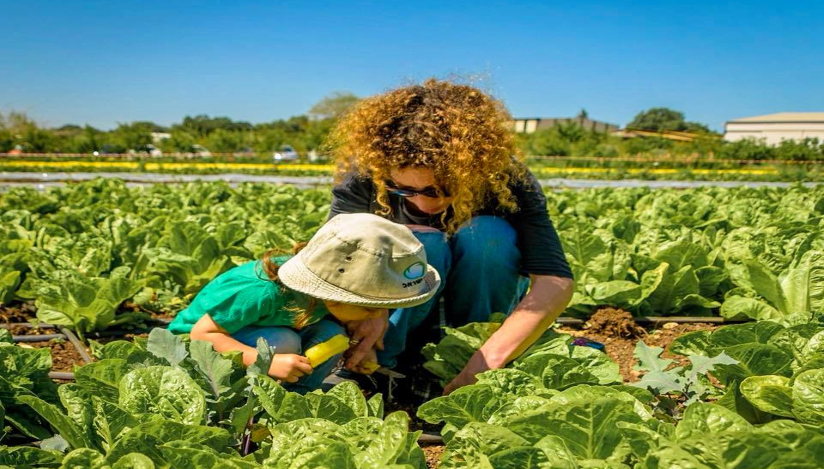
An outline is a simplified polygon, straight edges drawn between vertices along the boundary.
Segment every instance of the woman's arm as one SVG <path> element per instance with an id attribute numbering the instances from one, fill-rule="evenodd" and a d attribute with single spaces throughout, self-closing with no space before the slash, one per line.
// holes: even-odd
<path id="1" fill-rule="evenodd" d="M 570 302 L 574 289 L 574 281 L 568 278 L 540 275 L 531 275 L 532 285 L 530 291 L 500 327 L 471 358 L 464 368 L 444 389 L 444 394 L 448 394 L 458 388 L 476 382 L 476 374 L 487 370 L 501 368 L 525 351 L 549 328 Z"/>

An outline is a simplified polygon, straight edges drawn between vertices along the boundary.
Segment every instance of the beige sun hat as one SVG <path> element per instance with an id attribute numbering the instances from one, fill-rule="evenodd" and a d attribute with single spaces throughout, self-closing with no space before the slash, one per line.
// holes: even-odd
<path id="1" fill-rule="evenodd" d="M 319 299 L 375 308 L 396 308 L 413 306 L 426 302 L 436 293 L 441 282 L 438 272 L 427 263 L 424 247 L 406 226 L 392 222 L 373 214 L 359 213 L 337 215 L 322 226 L 303 249 L 279 268 L 277 277 L 287 287 Z"/>

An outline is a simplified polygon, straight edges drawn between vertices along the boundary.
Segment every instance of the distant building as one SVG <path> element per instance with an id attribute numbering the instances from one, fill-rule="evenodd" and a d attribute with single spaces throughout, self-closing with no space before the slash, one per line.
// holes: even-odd
<path id="1" fill-rule="evenodd" d="M 604 133 L 618 130 L 619 126 L 600 121 L 592 120 L 586 117 L 560 118 L 517 118 L 512 121 L 513 129 L 519 133 L 532 133 L 538 130 L 542 130 L 550 128 L 560 124 L 574 123 L 586 129 Z"/>
<path id="2" fill-rule="evenodd" d="M 771 145 L 775 145 L 784 140 L 801 140 L 805 138 L 817 138 L 824 141 L 824 112 L 784 112 L 767 115 L 750 117 L 731 120 L 725 123 L 725 129 L 724 140 L 731 141 L 736 141 L 748 138 L 762 140 Z"/>

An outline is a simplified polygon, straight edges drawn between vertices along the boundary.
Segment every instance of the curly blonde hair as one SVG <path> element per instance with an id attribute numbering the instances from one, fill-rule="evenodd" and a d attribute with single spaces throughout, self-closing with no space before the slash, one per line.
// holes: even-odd
<path id="1" fill-rule="evenodd" d="M 428 78 L 424 83 L 399 88 L 362 100 L 342 117 L 330 134 L 331 151 L 337 165 L 339 178 L 353 170 L 373 181 L 377 189 L 377 201 L 383 210 L 378 214 L 387 215 L 391 212 L 386 185 L 391 170 L 413 167 L 420 167 L 433 170 L 440 194 L 449 193 L 452 217 L 447 221 L 447 209 L 440 215 L 448 233 L 453 233 L 493 199 L 504 210 L 516 212 L 518 207 L 509 184 L 523 179 L 526 175 L 510 124 L 510 116 L 500 101 L 472 86 Z"/>

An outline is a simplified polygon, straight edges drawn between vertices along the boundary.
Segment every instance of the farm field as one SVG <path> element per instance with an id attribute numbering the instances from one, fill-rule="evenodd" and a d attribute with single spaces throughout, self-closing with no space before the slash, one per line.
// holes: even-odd
<path id="1" fill-rule="evenodd" d="M 813 161 L 748 161 L 676 159 L 653 160 L 642 158 L 592 158 L 554 157 L 542 159 L 528 159 L 527 162 L 534 174 L 541 179 L 561 177 L 584 179 L 704 180 L 727 181 L 824 181 L 823 165 Z M 173 174 L 218 174 L 231 172 L 245 174 L 274 174 L 288 176 L 330 176 L 334 170 L 334 165 L 319 163 L 280 163 L 276 165 L 266 160 L 218 157 L 199 160 L 166 158 L 157 160 L 133 157 L 25 157 L 0 157 L 0 172 L 127 172 Z"/>
<path id="2" fill-rule="evenodd" d="M 287 250 L 296 242 L 306 240 L 327 217 L 329 189 L 305 190 L 256 182 L 232 186 L 219 182 L 131 187 L 117 179 L 99 179 L 42 191 L 19 187 L 0 193 L 0 311 L 8 330 L 0 329 L 0 414 L 5 420 L 0 450 L 0 467 L 147 468 L 157 467 L 284 468 L 533 468 L 815 468 L 824 466 L 824 345 L 824 188 L 796 185 L 788 188 L 592 189 L 547 192 L 548 208 L 577 279 L 576 293 L 564 317 L 582 324 L 552 329 L 507 368 L 481 374 L 478 383 L 415 407 L 364 394 L 347 382 L 329 392 L 301 395 L 287 392 L 264 373 L 271 350 L 260 348 L 260 363 L 243 369 L 237 355 L 216 353 L 208 344 L 150 328 L 181 311 L 207 282 L 230 267 L 258 258 L 271 246 Z M 444 329 L 443 339 L 422 348 L 425 372 L 445 384 L 504 319 L 496 316 L 491 322 Z M 420 429 L 438 429 L 444 444 L 419 446 Z M 13 338 L 34 333 L 63 336 L 26 343 Z M 54 382 L 48 372 L 74 370 L 73 380 Z M 29 328 L 20 323 L 38 321 L 49 326 Z M 75 337 L 83 351 L 72 349 Z"/>

